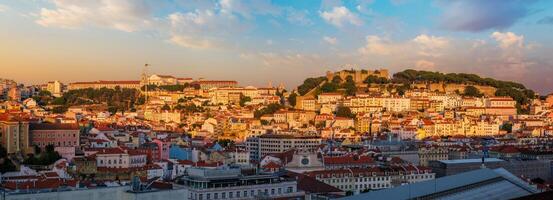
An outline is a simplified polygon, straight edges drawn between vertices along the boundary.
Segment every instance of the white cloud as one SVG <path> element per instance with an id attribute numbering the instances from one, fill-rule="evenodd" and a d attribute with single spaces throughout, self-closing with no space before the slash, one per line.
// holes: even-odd
<path id="1" fill-rule="evenodd" d="M 498 46 L 501 50 L 501 62 L 499 62 L 505 70 L 510 72 L 514 74 L 518 74 L 520 75 L 525 74 L 528 70 L 528 64 L 532 64 L 526 60 L 525 54 L 527 50 L 524 43 L 524 36 L 515 34 L 511 32 L 504 32 L 506 33 L 498 32 L 493 32 L 490 37 L 494 39 L 498 44 Z"/>
<path id="2" fill-rule="evenodd" d="M 91 25 L 112 28 L 124 31 L 131 32 L 139 30 L 150 26 L 152 22 L 152 18 L 150 8 L 144 0 L 125 0 L 111 1 L 107 0 L 93 1 L 58 0 L 53 0 L 55 9 L 42 8 L 40 12 L 40 16 L 36 23 L 46 27 L 77 28 L 84 25 Z"/>
<path id="3" fill-rule="evenodd" d="M 359 54 L 368 55 L 370 54 L 375 55 L 406 55 L 417 56 L 434 57 L 441 56 L 446 50 L 450 45 L 450 41 L 443 37 L 432 36 L 421 34 L 410 40 L 402 42 L 391 41 L 391 40 L 374 35 L 370 35 L 366 37 L 366 42 L 364 46 L 358 49 Z"/>
<path id="4" fill-rule="evenodd" d="M 379 36 L 374 35 L 370 35 L 366 37 L 366 45 L 358 49 L 358 52 L 363 55 L 367 55 L 371 54 L 376 55 L 388 55 L 392 54 L 395 50 L 396 49 L 395 45 L 390 42 L 389 40 L 380 38 Z"/>
<path id="5" fill-rule="evenodd" d="M 228 49 L 236 46 L 236 36 L 241 35 L 250 28 L 249 23 L 254 15 L 275 15 L 280 13 L 281 9 L 273 4 L 268 0 L 253 1 L 220 0 L 219 5 L 209 9 L 198 9 L 187 12 L 177 12 L 173 13 L 168 17 L 170 28 L 171 41 L 176 44 L 187 48 L 206 49 Z M 266 40 L 266 45 L 271 45 L 275 42 L 271 40 Z"/>
<path id="6" fill-rule="evenodd" d="M 500 47 L 504 49 L 506 49 L 514 47 L 522 48 L 524 45 L 524 36 L 521 35 L 519 36 L 511 32 L 507 32 L 503 33 L 499 32 L 493 32 L 491 36 L 494 39 L 498 42 Z"/>
<path id="7" fill-rule="evenodd" d="M 412 41 L 419 46 L 419 54 L 425 56 L 438 56 L 442 54 L 442 50 L 447 47 L 449 44 L 449 40 L 443 37 L 429 36 L 425 34 L 422 34 L 415 37 Z"/>
<path id="8" fill-rule="evenodd" d="M 323 39 L 326 43 L 333 45 L 336 45 L 337 43 L 338 42 L 336 37 L 332 37 L 324 36 Z"/>
<path id="9" fill-rule="evenodd" d="M 320 60 L 320 56 L 317 54 L 313 54 L 291 53 L 282 53 L 264 52 L 257 55 L 264 65 L 269 66 L 306 66 L 310 64 L 316 63 Z"/>
<path id="10" fill-rule="evenodd" d="M 170 39 L 170 41 L 176 44 L 187 48 L 200 49 L 207 49 L 216 48 L 216 46 L 209 40 L 201 38 L 186 36 L 188 35 L 173 35 Z"/>
<path id="11" fill-rule="evenodd" d="M 280 7 L 273 5 L 270 0 L 220 0 L 219 4 L 222 12 L 232 13 L 236 13 L 246 18 L 252 18 L 254 14 L 260 14 L 264 15 L 266 14 L 275 15 L 280 13 L 281 11 Z"/>
<path id="12" fill-rule="evenodd" d="M 426 60 L 417 60 L 415 64 L 415 68 L 419 70 L 434 71 L 436 70 L 436 64 L 433 62 Z"/>
<path id="13" fill-rule="evenodd" d="M 247 28 L 233 15 L 228 13 L 219 12 L 212 10 L 196 10 L 185 13 L 173 13 L 168 17 L 170 28 L 171 41 L 178 45 L 188 48 L 206 49 L 207 48 L 223 48 L 229 46 L 225 42 L 225 38 L 231 35 L 239 33 L 242 30 Z"/>
<path id="14" fill-rule="evenodd" d="M 320 14 L 321 17 L 328 23 L 338 27 L 341 27 L 347 24 L 358 26 L 362 25 L 362 21 L 361 20 L 356 14 L 352 12 L 344 6 L 339 6 L 341 7 L 335 7 L 330 11 L 325 11 L 321 13 Z"/>

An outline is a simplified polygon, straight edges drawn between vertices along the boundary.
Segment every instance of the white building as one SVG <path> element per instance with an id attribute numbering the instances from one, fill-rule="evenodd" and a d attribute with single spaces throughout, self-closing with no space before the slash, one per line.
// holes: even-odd
<path id="1" fill-rule="evenodd" d="M 269 154 L 285 152 L 291 149 L 294 149 L 308 151 L 313 151 L 317 150 L 322 141 L 321 137 L 309 136 L 298 136 L 279 134 L 267 134 L 257 137 L 250 137 L 246 139 L 246 145 L 250 155 L 250 160 L 258 160 L 263 157 Z"/>
<path id="2" fill-rule="evenodd" d="M 275 199 L 280 198 L 282 199 L 304 197 L 305 193 L 297 190 L 297 183 L 295 179 L 285 179 L 272 174 L 256 174 L 250 175 L 242 174 L 240 168 L 222 168 L 214 169 L 198 168 L 192 167 L 187 170 L 188 175 L 182 178 L 185 186 L 189 191 L 189 196 L 184 199 L 193 200 L 222 199 Z"/>
<path id="3" fill-rule="evenodd" d="M 62 96 L 63 92 L 63 84 L 60 82 L 56 80 L 54 81 L 52 81 L 48 82 L 47 87 L 47 91 L 49 91 L 54 97 L 58 97 Z"/>

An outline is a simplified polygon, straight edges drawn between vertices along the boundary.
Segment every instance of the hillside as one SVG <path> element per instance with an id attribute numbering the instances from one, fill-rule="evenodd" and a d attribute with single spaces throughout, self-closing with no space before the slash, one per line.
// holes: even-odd
<path id="1" fill-rule="evenodd" d="M 475 74 L 459 73 L 446 73 L 426 71 L 421 71 L 410 69 L 398 72 L 387 78 L 371 75 L 364 77 L 364 84 L 384 86 L 399 95 L 403 95 L 404 91 L 409 88 L 416 88 L 422 85 L 433 91 L 448 92 L 454 91 L 465 96 L 481 96 L 485 95 L 492 96 L 509 96 L 517 101 L 517 108 L 522 110 L 527 107 L 531 99 L 535 98 L 535 93 L 530 89 L 526 88 L 523 84 L 510 81 L 504 81 L 491 78 L 485 78 Z M 338 76 L 330 77 L 324 77 L 310 78 L 306 79 L 302 85 L 298 86 L 297 90 L 300 95 L 305 95 L 310 91 L 314 90 L 320 92 L 331 92 L 347 90 L 351 92 L 345 92 L 346 95 L 352 95 L 352 88 L 351 84 L 345 85 L 347 81 Z M 351 81 L 351 78 L 345 78 Z"/>

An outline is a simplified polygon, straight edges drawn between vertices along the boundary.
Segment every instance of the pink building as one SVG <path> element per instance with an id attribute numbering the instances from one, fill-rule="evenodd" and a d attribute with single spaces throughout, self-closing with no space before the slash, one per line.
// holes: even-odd
<path id="1" fill-rule="evenodd" d="M 149 160 L 153 162 L 157 162 L 157 161 L 169 159 L 169 149 L 170 143 L 158 139 L 154 139 L 152 142 L 148 142 L 141 145 L 140 150 L 140 151 L 145 153 L 148 154 Z"/>
<path id="2" fill-rule="evenodd" d="M 59 123 L 55 124 L 45 123 L 35 124 L 31 123 L 29 126 L 29 132 L 31 143 L 31 145 L 36 145 L 41 148 L 44 148 L 48 145 L 52 145 L 55 147 L 74 147 L 79 146 L 79 126 L 75 124 L 61 124 Z"/>

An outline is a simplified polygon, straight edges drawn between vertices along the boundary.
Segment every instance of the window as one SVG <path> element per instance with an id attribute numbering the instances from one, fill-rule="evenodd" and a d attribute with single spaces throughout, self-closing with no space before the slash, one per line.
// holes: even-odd
<path id="1" fill-rule="evenodd" d="M 293 191 L 293 187 L 288 187 L 287 189 L 287 193 L 292 193 Z"/>
<path id="2" fill-rule="evenodd" d="M 229 198 L 233 198 L 233 192 L 229 192 Z"/>
<path id="3" fill-rule="evenodd" d="M 227 193 L 223 192 L 221 193 L 222 199 L 226 199 L 226 194 Z"/>
<path id="4" fill-rule="evenodd" d="M 218 199 L 218 193 L 214 193 L 214 199 Z"/>

